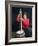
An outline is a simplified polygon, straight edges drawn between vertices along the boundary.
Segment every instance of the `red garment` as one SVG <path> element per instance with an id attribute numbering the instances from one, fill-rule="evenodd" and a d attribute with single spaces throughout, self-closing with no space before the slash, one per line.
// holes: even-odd
<path id="1" fill-rule="evenodd" d="M 29 26 L 29 19 L 27 18 L 28 19 L 24 19 L 24 21 L 22 22 L 23 26 L 22 24 L 23 28 L 28 28 Z"/>
<path id="2" fill-rule="evenodd" d="M 19 24 L 20 20 L 20 16 L 17 16 L 16 19 L 16 20 Z"/>
<path id="3" fill-rule="evenodd" d="M 24 19 L 24 21 L 22 23 L 22 27 L 24 28 L 28 28 L 29 26 L 29 19 L 28 18 Z M 21 22 L 20 21 L 20 16 L 18 17 L 17 15 L 16 21 L 17 19 L 17 23 Z"/>

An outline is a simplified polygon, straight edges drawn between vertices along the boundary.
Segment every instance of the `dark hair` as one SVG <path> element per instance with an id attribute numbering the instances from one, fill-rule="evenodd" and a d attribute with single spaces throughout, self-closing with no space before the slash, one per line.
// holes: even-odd
<path id="1" fill-rule="evenodd" d="M 30 14 L 27 12 L 23 12 L 22 17 L 23 17 L 25 13 L 28 19 Z"/>
<path id="2" fill-rule="evenodd" d="M 22 15 L 23 19 L 25 17 L 23 17 L 25 13 L 27 17 L 27 12 L 24 12 Z"/>

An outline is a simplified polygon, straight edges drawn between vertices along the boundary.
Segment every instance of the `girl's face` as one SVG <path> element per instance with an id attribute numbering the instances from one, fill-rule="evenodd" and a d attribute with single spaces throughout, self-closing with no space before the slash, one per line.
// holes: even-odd
<path id="1" fill-rule="evenodd" d="M 28 18 L 27 17 L 26 13 L 25 15 L 24 13 L 24 19 Z"/>

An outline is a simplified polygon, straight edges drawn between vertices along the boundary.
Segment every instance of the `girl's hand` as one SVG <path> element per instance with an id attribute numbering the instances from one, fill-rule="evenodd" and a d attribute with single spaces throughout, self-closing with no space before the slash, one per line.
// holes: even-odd
<path id="1" fill-rule="evenodd" d="M 19 19 L 22 21 L 25 19 L 21 18 Z"/>
<path id="2" fill-rule="evenodd" d="M 21 20 L 23 19 L 21 18 L 20 18 Z"/>

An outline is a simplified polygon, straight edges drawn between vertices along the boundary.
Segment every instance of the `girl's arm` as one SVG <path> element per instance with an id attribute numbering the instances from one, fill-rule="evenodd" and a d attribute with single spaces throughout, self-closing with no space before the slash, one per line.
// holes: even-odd
<path id="1" fill-rule="evenodd" d="M 20 14 L 18 14 L 17 18 L 16 16 L 16 21 L 19 22 L 20 22 Z"/>

